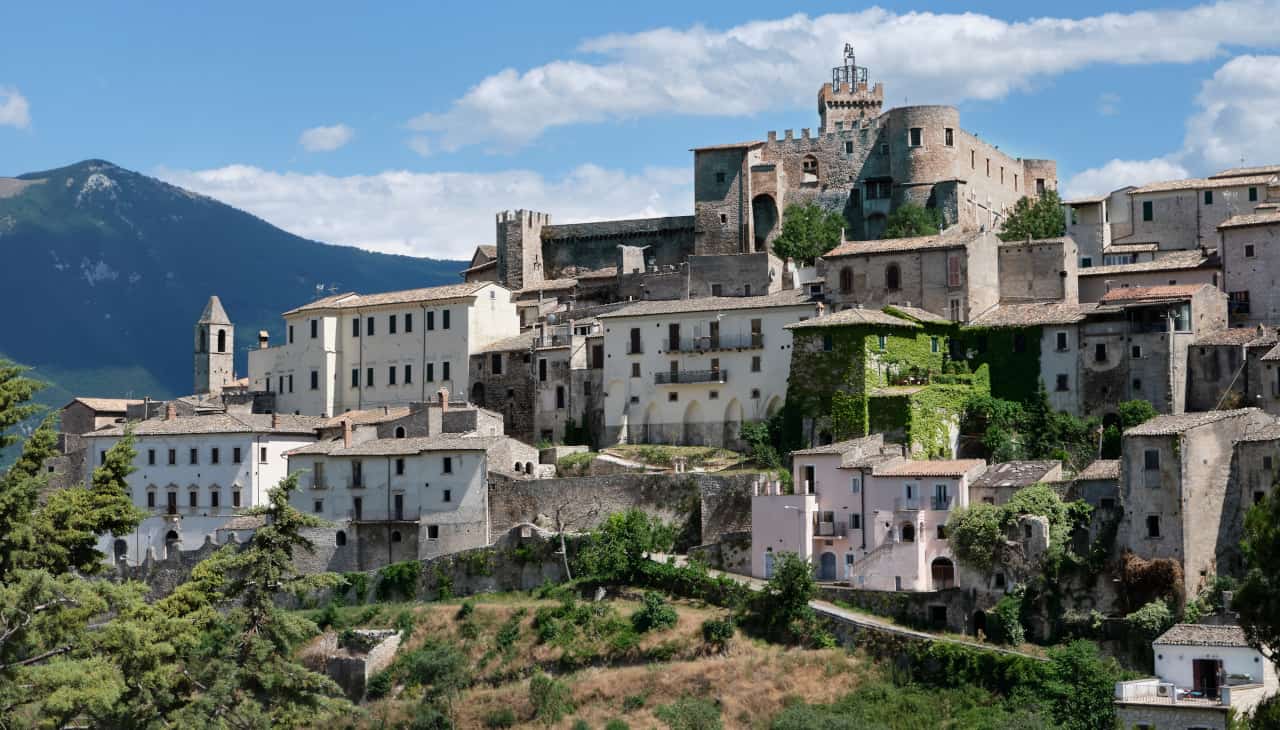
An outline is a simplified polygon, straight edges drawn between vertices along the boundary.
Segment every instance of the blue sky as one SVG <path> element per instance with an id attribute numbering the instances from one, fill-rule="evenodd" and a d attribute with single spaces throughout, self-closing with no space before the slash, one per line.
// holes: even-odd
<path id="1" fill-rule="evenodd" d="M 953 103 L 961 108 L 963 126 L 1015 154 L 1055 158 L 1067 193 L 1083 193 L 1170 176 L 1197 175 L 1228 165 L 1279 162 L 1280 2 L 1225 0 L 1217 4 L 1173 3 L 1124 6 L 1091 2 L 1028 9 L 1028 3 L 883 3 L 875 7 L 820 2 L 782 8 L 778 3 L 510 4 L 373 4 L 358 11 L 336 3 L 115 4 L 69 9 L 34 3 L 5 6 L 0 19 L 0 175 L 14 175 L 98 156 L 223 199 L 301 235 L 380 250 L 457 257 L 492 237 L 492 213 L 507 207 L 538 207 L 560 221 L 690 212 L 690 146 L 763 137 L 767 130 L 816 126 L 815 94 L 849 39 L 874 79 L 886 83 L 886 104 Z"/>

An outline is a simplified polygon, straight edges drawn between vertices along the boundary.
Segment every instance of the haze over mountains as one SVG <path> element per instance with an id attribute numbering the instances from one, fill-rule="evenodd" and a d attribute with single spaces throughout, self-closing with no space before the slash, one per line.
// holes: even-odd
<path id="1" fill-rule="evenodd" d="M 236 372 L 244 375 L 247 349 L 256 346 L 256 332 L 266 328 L 278 344 L 281 333 L 280 313 L 330 291 L 402 289 L 457 282 L 464 262 L 396 256 L 303 239 L 233 207 L 102 160 L 89 160 L 65 167 L 0 179 L 0 287 L 8 316 L 0 335 L 0 355 L 36 368 L 34 376 L 57 385 L 41 399 L 53 405 L 71 395 L 167 397 L 191 392 L 193 326 L 210 294 L 218 294 L 236 326 Z"/>

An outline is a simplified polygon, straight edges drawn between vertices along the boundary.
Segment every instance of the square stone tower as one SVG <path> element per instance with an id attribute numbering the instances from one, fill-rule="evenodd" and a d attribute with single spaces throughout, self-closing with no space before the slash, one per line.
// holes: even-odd
<path id="1" fill-rule="evenodd" d="M 516 290 L 543 281 L 542 240 L 542 229 L 551 223 L 550 214 L 527 210 L 508 210 L 496 215 L 496 249 L 498 281 L 509 289 Z"/>
<path id="2" fill-rule="evenodd" d="M 198 394 L 205 393 L 216 395 L 234 380 L 234 328 L 218 297 L 211 296 L 195 327 L 194 360 L 194 392 Z"/>
<path id="3" fill-rule="evenodd" d="M 884 89 L 880 82 L 869 88 L 867 67 L 857 66 L 852 44 L 845 44 L 843 65 L 832 68 L 832 81 L 823 85 L 818 96 L 818 110 L 820 118 L 820 135 L 834 132 L 837 128 L 851 129 L 859 119 L 874 119 L 880 115 L 884 98 Z"/>

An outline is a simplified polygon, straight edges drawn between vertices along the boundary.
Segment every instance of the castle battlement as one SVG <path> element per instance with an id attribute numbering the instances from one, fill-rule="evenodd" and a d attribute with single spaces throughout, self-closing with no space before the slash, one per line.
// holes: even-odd
<path id="1" fill-rule="evenodd" d="M 526 226 L 541 225 L 549 225 L 551 221 L 551 214 L 537 211 L 520 209 L 502 211 L 496 214 L 496 223 L 500 224 L 504 223 L 523 222 Z"/>

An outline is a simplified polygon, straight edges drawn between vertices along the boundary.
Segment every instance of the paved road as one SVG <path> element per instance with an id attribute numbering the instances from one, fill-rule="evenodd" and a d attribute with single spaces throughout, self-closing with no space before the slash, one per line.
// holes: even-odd
<path id="1" fill-rule="evenodd" d="M 813 600 L 808 604 L 816 613 L 852 624 L 862 629 L 923 640 L 964 646 L 976 649 L 1020 656 L 1044 662 L 1044 658 L 1023 652 L 959 638 L 954 636 L 941 635 L 900 626 L 888 620 L 864 613 L 852 611 L 823 600 Z M 766 581 L 752 577 L 713 569 L 709 569 L 710 574 L 729 578 L 759 591 L 766 585 Z M 687 557 L 682 555 L 651 554 L 651 559 L 660 562 L 664 562 L 673 557 L 677 565 L 687 564 Z"/>

